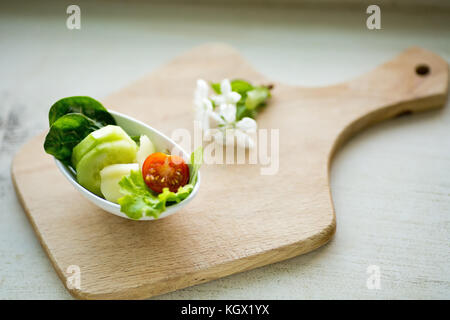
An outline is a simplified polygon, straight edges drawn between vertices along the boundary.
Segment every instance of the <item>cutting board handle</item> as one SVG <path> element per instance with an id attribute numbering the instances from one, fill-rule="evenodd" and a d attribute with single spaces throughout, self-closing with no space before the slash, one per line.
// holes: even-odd
<path id="1" fill-rule="evenodd" d="M 380 66 L 372 71 L 346 83 L 349 89 L 348 94 L 353 95 L 357 98 L 363 95 L 367 101 L 367 97 L 372 97 L 372 103 L 367 104 L 351 110 L 354 118 L 359 118 L 375 112 L 381 113 L 378 117 L 383 118 L 436 108 L 444 105 L 447 99 L 449 75 L 447 62 L 437 55 L 427 50 L 417 47 L 413 47 L 406 50 L 395 58 Z"/>
<path id="2" fill-rule="evenodd" d="M 329 121 L 341 122 L 341 130 L 332 152 L 348 138 L 363 128 L 380 121 L 404 115 L 441 107 L 446 103 L 448 92 L 449 71 L 447 62 L 436 54 L 421 48 L 413 47 L 408 49 L 393 59 L 365 74 L 349 81 L 335 86 L 336 91 L 342 93 L 341 98 L 345 103 L 340 104 L 338 97 L 338 102 L 331 111 Z"/>

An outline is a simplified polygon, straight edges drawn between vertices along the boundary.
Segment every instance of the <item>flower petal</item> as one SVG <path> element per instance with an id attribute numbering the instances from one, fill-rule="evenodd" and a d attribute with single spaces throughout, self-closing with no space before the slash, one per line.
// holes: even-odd
<path id="1" fill-rule="evenodd" d="M 228 103 L 234 103 L 234 104 L 238 102 L 241 98 L 241 95 L 239 93 L 235 92 L 230 92 L 227 97 Z"/>
<path id="2" fill-rule="evenodd" d="M 236 128 L 248 133 L 251 132 L 255 132 L 257 128 L 257 124 L 255 120 L 251 118 L 247 117 L 244 117 L 244 118 L 237 122 L 236 124 Z"/>
<path id="3" fill-rule="evenodd" d="M 214 102 L 216 105 L 220 105 L 224 103 L 226 103 L 225 99 L 223 95 L 220 95 L 216 96 L 212 96 L 211 98 Z"/>
<path id="4" fill-rule="evenodd" d="M 200 101 L 208 97 L 208 93 L 209 89 L 208 85 L 205 80 L 199 79 L 197 81 L 197 86 L 194 94 L 194 98 L 196 101 Z"/>
<path id="5" fill-rule="evenodd" d="M 203 124 L 205 120 L 209 120 L 207 118 L 207 114 L 208 112 L 212 112 L 213 109 L 212 104 L 210 100 L 205 98 L 201 101 L 195 101 L 195 119 L 199 121 Z"/>
<path id="6" fill-rule="evenodd" d="M 231 92 L 231 84 L 229 80 L 227 79 L 223 79 L 220 86 L 221 88 L 221 95 L 226 96 Z"/>
<path id="7" fill-rule="evenodd" d="M 221 104 L 219 108 L 219 115 L 228 123 L 234 123 L 236 119 L 236 106 L 233 104 Z"/>

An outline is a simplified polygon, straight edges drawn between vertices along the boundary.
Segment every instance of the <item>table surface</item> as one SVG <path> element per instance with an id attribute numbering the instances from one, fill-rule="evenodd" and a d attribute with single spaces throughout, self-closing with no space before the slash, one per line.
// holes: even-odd
<path id="1" fill-rule="evenodd" d="M 151 71 L 164 62 L 196 45 L 213 41 L 225 42 L 235 46 L 266 76 L 277 81 L 306 86 L 322 86 L 344 81 L 367 71 L 410 46 L 417 45 L 434 51 L 450 61 L 450 11 L 417 12 L 410 10 L 381 9 L 382 30 L 367 30 L 365 23 L 367 15 L 362 7 L 349 10 L 306 7 L 268 8 L 216 6 L 212 7 L 106 3 L 81 2 L 82 21 L 81 30 L 68 30 L 65 24 L 66 16 L 64 3 L 22 4 L 0 9 L 0 299 L 70 299 L 39 243 L 13 189 L 10 172 L 11 157 L 28 139 L 46 129 L 48 106 L 61 97 L 82 94 L 103 97 Z M 282 262 L 156 297 L 160 299 L 348 299 L 407 299 L 450 298 L 450 105 L 442 110 L 391 120 L 368 129 L 349 141 L 337 155 L 332 166 L 331 184 L 337 219 L 337 233 L 329 244 L 311 253 Z M 380 267 L 380 289 L 368 289 L 366 283 L 369 276 L 367 269 L 371 264 Z M 182 18 L 173 12 L 183 12 Z"/>

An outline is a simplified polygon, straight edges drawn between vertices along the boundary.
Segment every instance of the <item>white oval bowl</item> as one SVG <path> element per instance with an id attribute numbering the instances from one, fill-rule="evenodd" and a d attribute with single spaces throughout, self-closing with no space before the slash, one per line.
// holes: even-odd
<path id="1" fill-rule="evenodd" d="M 183 157 L 186 162 L 190 161 L 189 154 L 172 140 L 157 130 L 139 121 L 115 111 L 108 110 L 114 118 L 119 126 L 123 128 L 130 136 L 137 136 L 142 134 L 147 135 L 154 145 L 157 151 L 170 150 L 172 154 L 175 152 Z M 127 215 L 120 211 L 120 205 L 109 201 L 94 194 L 79 184 L 76 179 L 76 173 L 72 168 L 68 167 L 55 158 L 55 161 L 58 168 L 71 184 L 87 199 L 94 204 L 106 211 L 120 217 L 136 221 L 155 220 L 155 218 L 144 216 L 138 220 L 130 219 Z M 175 213 L 186 205 L 195 197 L 198 192 L 200 184 L 200 173 L 199 171 L 197 181 L 192 191 L 188 197 L 179 203 L 167 207 L 165 211 L 160 215 L 158 219 L 161 219 Z"/>

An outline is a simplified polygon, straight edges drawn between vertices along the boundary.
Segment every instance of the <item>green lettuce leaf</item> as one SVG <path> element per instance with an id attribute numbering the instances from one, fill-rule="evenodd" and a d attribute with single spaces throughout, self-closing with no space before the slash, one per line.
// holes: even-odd
<path id="1" fill-rule="evenodd" d="M 180 187 L 176 193 L 172 192 L 167 188 L 163 189 L 162 193 L 158 194 L 158 199 L 165 204 L 169 203 L 169 205 L 172 203 L 178 203 L 187 198 L 192 191 L 193 189 L 193 185 L 191 184 L 187 184 L 187 185 Z"/>
<path id="2" fill-rule="evenodd" d="M 211 83 L 211 86 L 215 93 L 220 94 L 221 92 L 220 83 Z"/>
<path id="3" fill-rule="evenodd" d="M 230 81 L 232 91 L 239 93 L 241 96 L 245 96 L 247 92 L 255 88 L 253 86 L 248 82 L 244 80 L 239 79 L 235 79 Z M 215 93 L 220 94 L 221 92 L 220 83 L 211 83 L 211 86 Z"/>
<path id="4" fill-rule="evenodd" d="M 255 119 L 258 113 L 262 107 L 266 105 L 267 101 L 271 96 L 270 91 L 271 87 L 265 86 L 254 86 L 250 83 L 244 80 L 239 79 L 235 79 L 230 82 L 232 91 L 239 93 L 241 95 L 241 99 L 236 104 L 237 109 L 236 116 L 236 121 L 238 121 L 245 117 L 249 117 Z M 221 94 L 220 83 L 211 83 L 211 86 L 215 93 Z"/>
<path id="5" fill-rule="evenodd" d="M 252 90 L 247 92 L 247 98 L 245 102 L 245 106 L 249 109 L 252 110 L 264 104 L 266 101 L 270 96 L 270 92 L 268 88 L 266 87 L 256 87 L 256 88 Z"/>
<path id="6" fill-rule="evenodd" d="M 190 178 L 189 183 L 193 185 L 195 185 L 197 181 L 197 177 L 199 169 L 203 161 L 203 149 L 202 147 L 198 147 L 191 155 L 189 168 L 190 174 Z"/>
<path id="7" fill-rule="evenodd" d="M 188 184 L 179 188 L 177 192 L 171 192 L 168 188 L 164 188 L 160 194 L 157 194 L 147 187 L 142 176 L 141 171 L 131 171 L 130 175 L 123 177 L 119 183 L 121 192 L 125 196 L 118 199 L 122 212 L 132 219 L 138 220 L 145 216 L 151 216 L 157 219 L 165 211 L 167 206 L 178 203 L 187 198 L 192 191 L 197 180 L 198 173 L 202 160 L 203 151 L 201 146 L 191 154 L 190 173 L 190 179 Z"/>

